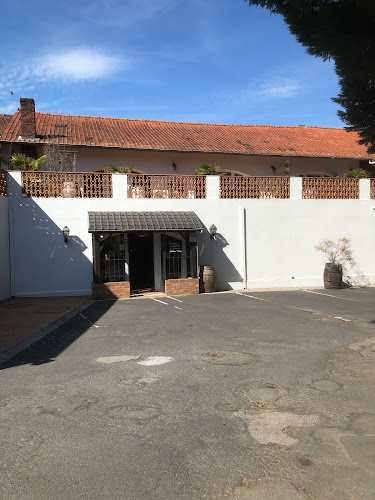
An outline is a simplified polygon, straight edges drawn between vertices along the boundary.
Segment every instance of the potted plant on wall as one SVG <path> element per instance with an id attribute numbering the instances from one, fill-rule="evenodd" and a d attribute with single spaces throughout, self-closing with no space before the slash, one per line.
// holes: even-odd
<path id="1" fill-rule="evenodd" d="M 211 164 L 204 163 L 198 168 L 195 173 L 197 175 L 219 175 L 220 173 L 220 168 L 215 162 Z"/>
<path id="2" fill-rule="evenodd" d="M 324 274 L 324 287 L 327 289 L 340 289 L 342 286 L 343 269 L 348 265 L 352 266 L 355 264 L 352 252 L 350 239 L 345 237 L 340 237 L 336 242 L 328 239 L 326 239 L 320 242 L 314 247 L 316 251 L 323 252 L 328 261 L 325 265 Z"/>
<path id="3" fill-rule="evenodd" d="M 343 177 L 348 178 L 369 178 L 371 175 L 372 174 L 368 171 L 362 168 L 356 168 L 348 171 L 343 174 Z"/>
<path id="4" fill-rule="evenodd" d="M 109 173 L 123 174 L 132 173 L 134 169 L 134 167 L 119 166 L 113 165 L 104 170 L 104 172 Z"/>

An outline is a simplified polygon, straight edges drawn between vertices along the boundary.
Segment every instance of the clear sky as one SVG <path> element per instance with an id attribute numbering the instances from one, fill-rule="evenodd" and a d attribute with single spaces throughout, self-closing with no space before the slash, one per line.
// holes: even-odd
<path id="1" fill-rule="evenodd" d="M 343 126 L 336 113 L 338 107 L 330 99 L 338 94 L 339 90 L 333 64 L 308 55 L 289 32 L 280 17 L 259 8 L 251 7 L 243 0 L 2 0 L 1 5 L 0 113 L 12 113 L 18 108 L 20 96 L 35 98 L 37 111 L 56 113 L 217 123 L 289 125 Z"/>

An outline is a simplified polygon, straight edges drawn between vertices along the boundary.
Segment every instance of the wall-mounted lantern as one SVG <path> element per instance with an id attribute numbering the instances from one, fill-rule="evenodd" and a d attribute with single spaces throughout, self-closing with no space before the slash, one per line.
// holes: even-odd
<path id="1" fill-rule="evenodd" d="M 212 224 L 209 229 L 210 237 L 212 239 L 216 239 L 217 231 L 217 227 L 213 224 Z"/>
<path id="2" fill-rule="evenodd" d="M 66 225 L 63 229 L 63 235 L 65 244 L 66 243 L 69 241 L 70 237 L 69 238 L 70 231 L 68 227 Z"/>
<path id="3" fill-rule="evenodd" d="M 177 167 L 176 163 L 174 161 L 172 164 L 173 171 L 176 171 Z"/>

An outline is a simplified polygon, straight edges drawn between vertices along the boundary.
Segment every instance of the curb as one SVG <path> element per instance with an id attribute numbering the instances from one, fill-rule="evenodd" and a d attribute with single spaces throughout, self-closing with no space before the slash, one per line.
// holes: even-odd
<path id="1" fill-rule="evenodd" d="M 65 323 L 71 319 L 79 313 L 91 305 L 96 301 L 90 299 L 89 301 L 77 307 L 65 315 L 59 318 L 55 321 L 32 335 L 28 338 L 4 352 L 0 356 L 0 367 L 6 362 L 34 343 L 46 336 Z"/>

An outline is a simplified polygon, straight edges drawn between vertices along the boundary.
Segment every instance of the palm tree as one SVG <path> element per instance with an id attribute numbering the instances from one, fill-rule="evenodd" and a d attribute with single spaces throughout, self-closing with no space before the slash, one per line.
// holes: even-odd
<path id="1" fill-rule="evenodd" d="M 10 170 L 30 171 L 34 171 L 39 169 L 42 163 L 46 160 L 46 156 L 44 155 L 37 159 L 32 158 L 25 155 L 21 153 L 15 153 L 5 162 L 8 166 Z"/>

